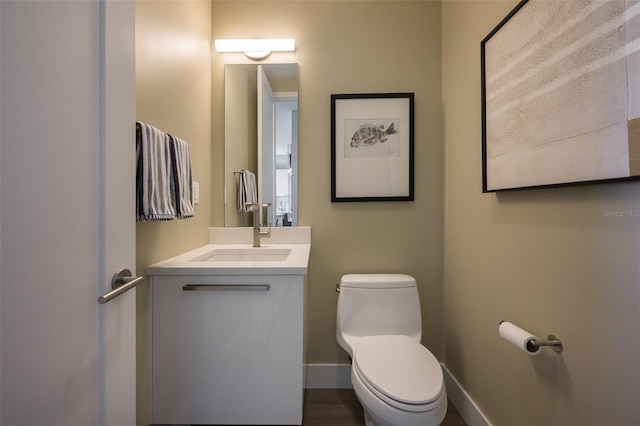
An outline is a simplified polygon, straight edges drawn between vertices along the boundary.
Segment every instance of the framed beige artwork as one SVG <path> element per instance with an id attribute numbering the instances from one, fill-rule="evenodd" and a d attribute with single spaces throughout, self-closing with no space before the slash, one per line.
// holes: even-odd
<path id="1" fill-rule="evenodd" d="M 481 41 L 483 192 L 638 179 L 640 175 L 640 0 L 523 0 Z"/>

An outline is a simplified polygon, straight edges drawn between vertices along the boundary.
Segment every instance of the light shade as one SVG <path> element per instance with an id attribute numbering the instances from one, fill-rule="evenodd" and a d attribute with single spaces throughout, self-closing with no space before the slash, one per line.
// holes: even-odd
<path id="1" fill-rule="evenodd" d="M 226 39 L 224 40 L 215 40 L 215 47 L 217 52 L 242 52 L 254 59 L 262 59 L 266 57 L 273 51 L 295 51 L 295 39 Z"/>

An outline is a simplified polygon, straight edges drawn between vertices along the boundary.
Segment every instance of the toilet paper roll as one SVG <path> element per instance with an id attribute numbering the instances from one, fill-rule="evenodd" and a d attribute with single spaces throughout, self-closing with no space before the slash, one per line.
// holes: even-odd
<path id="1" fill-rule="evenodd" d="M 538 338 L 530 333 L 511 323 L 506 321 L 501 321 L 499 327 L 499 335 L 504 339 L 516 346 L 527 354 L 534 356 L 541 352 L 539 351 L 543 348 L 534 346 L 530 343 L 534 340 L 538 340 Z"/>

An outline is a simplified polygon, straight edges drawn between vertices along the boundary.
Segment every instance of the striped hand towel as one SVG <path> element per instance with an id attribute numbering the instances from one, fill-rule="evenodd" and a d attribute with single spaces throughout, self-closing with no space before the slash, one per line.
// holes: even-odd
<path id="1" fill-rule="evenodd" d="M 172 167 L 174 183 L 172 186 L 173 190 L 173 198 L 175 205 L 176 217 L 179 219 L 189 218 L 194 216 L 194 210 L 192 188 L 192 178 L 189 145 L 183 140 L 174 136 L 169 135 L 172 147 Z"/>
<path id="2" fill-rule="evenodd" d="M 246 206 L 246 203 L 257 203 L 258 198 L 257 195 L 257 186 L 255 174 L 247 170 L 243 169 L 239 174 L 238 187 L 238 203 L 237 207 L 238 211 L 245 212 L 250 211 L 250 208 Z"/>
<path id="3" fill-rule="evenodd" d="M 136 122 L 136 131 L 137 170 L 136 175 L 137 192 L 136 203 L 136 218 L 137 222 L 161 220 L 170 220 L 176 218 L 176 212 L 172 194 L 174 185 L 171 167 L 171 149 L 169 135 L 146 123 Z"/>

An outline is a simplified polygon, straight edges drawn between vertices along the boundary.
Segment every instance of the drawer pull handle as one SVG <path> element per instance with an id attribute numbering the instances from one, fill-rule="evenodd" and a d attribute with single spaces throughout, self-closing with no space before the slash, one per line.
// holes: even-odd
<path id="1" fill-rule="evenodd" d="M 270 288 L 270 284 L 246 284 L 248 285 L 242 284 L 187 284 L 183 286 L 183 291 L 268 291 Z"/>

